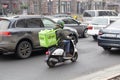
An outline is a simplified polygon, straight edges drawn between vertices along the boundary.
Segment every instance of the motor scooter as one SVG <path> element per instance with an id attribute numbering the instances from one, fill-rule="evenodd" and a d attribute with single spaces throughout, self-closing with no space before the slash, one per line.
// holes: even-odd
<path id="1" fill-rule="evenodd" d="M 64 43 L 62 42 L 63 43 L 56 45 L 58 46 L 54 46 L 50 48 L 46 51 L 46 59 L 45 60 L 47 64 L 50 68 L 55 66 L 57 63 L 64 62 L 67 60 L 71 60 L 72 62 L 76 62 L 76 61 L 78 57 L 78 53 L 76 47 L 75 43 L 74 45 L 74 40 L 71 39 L 70 42 L 70 52 L 72 56 L 70 57 L 66 56 L 65 48 L 64 47 Z"/>

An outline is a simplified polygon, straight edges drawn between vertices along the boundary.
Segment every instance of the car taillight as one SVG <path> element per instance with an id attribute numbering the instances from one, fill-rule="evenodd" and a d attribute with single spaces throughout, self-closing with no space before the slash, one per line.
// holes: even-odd
<path id="1" fill-rule="evenodd" d="M 46 53 L 44 54 L 49 55 L 50 53 L 50 51 L 46 51 Z"/>
<path id="2" fill-rule="evenodd" d="M 0 32 L 0 36 L 10 36 L 11 34 L 11 33 L 7 31 L 5 32 Z"/>
<path id="3" fill-rule="evenodd" d="M 94 28 L 91 26 L 86 27 L 89 29 L 87 30 L 92 30 Z"/>

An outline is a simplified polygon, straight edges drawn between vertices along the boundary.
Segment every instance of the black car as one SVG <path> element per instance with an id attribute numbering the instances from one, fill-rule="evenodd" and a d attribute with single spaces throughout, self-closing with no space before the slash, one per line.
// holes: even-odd
<path id="1" fill-rule="evenodd" d="M 120 48 L 120 20 L 116 20 L 118 21 L 114 22 L 110 25 L 105 28 L 104 28 L 99 31 L 98 40 L 98 45 L 102 47 L 102 48 L 106 50 L 110 50 L 112 48 Z"/>
<path id="2" fill-rule="evenodd" d="M 9 17 L 1 17 L 0 20 L 0 53 L 14 53 L 17 57 L 22 58 L 28 58 L 31 54 L 33 50 L 38 50 L 42 49 L 42 48 L 39 43 L 38 32 L 42 30 L 49 29 L 54 29 L 52 28 L 56 27 L 56 23 L 52 20 L 48 18 L 37 15 L 17 15 L 19 16 Z M 76 40 L 76 42 L 78 41 L 77 36 L 75 32 L 68 29 L 66 30 L 73 32 L 75 40 Z"/>
<path id="3" fill-rule="evenodd" d="M 83 37 L 84 38 L 88 37 L 87 31 L 88 29 L 87 30 L 87 25 L 83 24 L 80 24 L 82 23 L 72 18 L 68 17 L 56 18 L 57 17 L 52 17 L 50 18 L 56 22 L 59 20 L 62 20 L 65 24 L 64 25 L 68 27 L 76 29 L 79 37 Z"/>

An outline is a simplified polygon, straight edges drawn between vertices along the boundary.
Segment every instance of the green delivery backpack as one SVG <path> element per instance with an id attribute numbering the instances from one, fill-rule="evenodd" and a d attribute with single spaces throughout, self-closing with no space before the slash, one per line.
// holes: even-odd
<path id="1" fill-rule="evenodd" d="M 57 45 L 56 32 L 57 31 L 52 29 L 50 30 L 42 30 L 37 34 L 39 34 L 39 38 L 40 46 L 42 47 L 46 47 L 46 48 L 50 47 L 54 45 Z"/>

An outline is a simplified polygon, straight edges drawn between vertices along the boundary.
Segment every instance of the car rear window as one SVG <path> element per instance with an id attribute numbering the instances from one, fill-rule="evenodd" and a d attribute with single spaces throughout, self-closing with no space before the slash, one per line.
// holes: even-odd
<path id="1" fill-rule="evenodd" d="M 10 23 L 10 21 L 6 20 L 0 20 L 0 30 L 6 30 L 8 27 Z"/>

